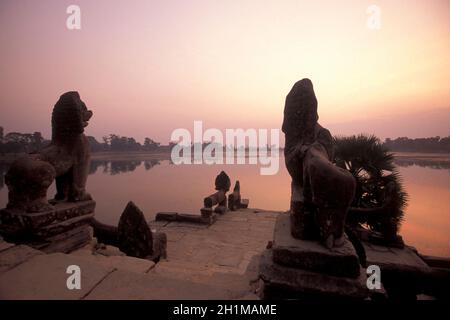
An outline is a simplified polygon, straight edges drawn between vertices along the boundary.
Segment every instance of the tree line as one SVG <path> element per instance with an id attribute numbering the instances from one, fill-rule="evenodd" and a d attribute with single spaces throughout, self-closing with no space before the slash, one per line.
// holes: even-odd
<path id="1" fill-rule="evenodd" d="M 143 144 L 137 141 L 132 137 L 121 136 L 116 134 L 111 134 L 102 138 L 102 141 L 98 141 L 94 136 L 88 136 L 92 152 L 105 152 L 109 151 L 118 152 L 124 152 L 137 151 L 148 152 L 157 151 L 159 152 L 170 151 L 175 144 L 163 145 L 148 137 L 145 138 Z M 412 139 L 407 137 L 401 137 L 394 139 L 388 138 L 384 141 L 383 145 L 392 151 L 403 152 L 445 152 L 450 153 L 450 136 L 442 138 L 438 136 L 437 137 L 421 138 Z M 37 151 L 50 143 L 50 140 L 45 140 L 40 132 L 28 133 L 10 132 L 4 135 L 4 129 L 0 127 L 0 154 L 11 153 L 20 153 Z M 202 149 L 208 144 L 204 143 Z"/>
<path id="2" fill-rule="evenodd" d="M 387 138 L 384 143 L 387 148 L 392 151 L 405 152 L 432 152 L 441 153 L 443 152 L 450 153 L 450 136 L 442 138 L 438 136 L 434 137 L 424 138 L 417 138 L 413 139 L 406 137 L 401 137 L 394 139 Z"/>
<path id="3" fill-rule="evenodd" d="M 150 138 L 146 137 L 143 144 L 142 144 L 131 137 L 122 136 L 115 134 L 111 134 L 108 136 L 103 136 L 101 143 L 94 136 L 88 136 L 88 138 L 92 152 L 101 152 L 112 151 L 116 152 L 133 151 L 160 151 L 171 150 L 173 144 L 166 145 L 162 145 Z M 5 134 L 3 127 L 0 127 L 0 154 L 13 153 L 27 153 L 37 151 L 49 144 L 50 140 L 45 140 L 40 132 L 30 133 L 26 133 L 12 132 Z"/>

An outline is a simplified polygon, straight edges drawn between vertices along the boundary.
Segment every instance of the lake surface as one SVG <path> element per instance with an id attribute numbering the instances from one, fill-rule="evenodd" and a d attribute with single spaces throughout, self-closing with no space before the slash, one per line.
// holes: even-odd
<path id="1" fill-rule="evenodd" d="M 168 160 L 93 160 L 87 188 L 97 202 L 96 215 L 97 219 L 105 223 L 116 224 L 128 201 L 132 200 L 140 207 L 150 221 L 156 213 L 162 211 L 174 211 L 188 213 L 198 213 L 203 204 L 203 198 L 214 192 L 214 179 L 221 170 L 225 170 L 232 180 L 232 188 L 236 180 L 240 180 L 242 197 L 250 199 L 250 208 L 260 208 L 268 210 L 285 210 L 289 209 L 290 193 L 290 177 L 284 166 L 284 159 L 280 156 L 280 169 L 278 174 L 271 176 L 261 176 L 259 165 L 174 165 Z M 407 244 L 414 246 L 424 254 L 450 257 L 450 158 L 430 159 L 413 159 L 406 157 L 398 157 L 397 163 L 410 199 L 406 212 L 405 219 L 400 232 Z M 5 207 L 7 200 L 7 189 L 2 180 L 0 186 L 0 208 Z M 5 174 L 8 165 L 0 163 L 0 173 Z M 54 184 L 49 191 L 49 197 L 54 196 Z"/>

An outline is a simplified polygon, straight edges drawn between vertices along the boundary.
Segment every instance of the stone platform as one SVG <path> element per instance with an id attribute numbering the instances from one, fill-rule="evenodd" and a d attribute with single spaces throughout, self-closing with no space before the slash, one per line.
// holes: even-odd
<path id="1" fill-rule="evenodd" d="M 10 209 L 4 209 L 0 210 L 0 233 L 7 241 L 24 244 L 48 253 L 55 252 L 69 252 L 81 247 L 89 243 L 92 237 L 92 231 L 89 225 L 94 215 L 96 202 L 91 200 L 80 202 L 66 202 L 56 203 L 53 209 L 47 211 L 35 213 L 26 213 L 20 212 Z"/>
<path id="2" fill-rule="evenodd" d="M 218 216 L 217 221 L 214 225 L 160 221 L 150 223 L 153 232 L 164 232 L 167 236 L 167 258 L 155 263 L 151 261 L 124 256 L 117 248 L 107 246 L 92 253 L 88 245 L 69 254 L 56 253 L 47 254 L 23 245 L 13 245 L 0 241 L 0 299 L 190 299 L 248 299 L 257 300 L 259 278 L 258 267 L 259 257 L 271 239 L 276 218 L 281 213 L 252 209 L 243 209 Z M 81 290 L 68 290 L 66 286 L 67 277 L 66 268 L 71 264 L 79 265 L 82 271 Z"/>
<path id="3" fill-rule="evenodd" d="M 263 299 L 293 299 L 312 300 L 334 298 L 349 300 L 356 299 L 362 300 L 369 296 L 366 284 L 366 273 L 362 272 L 357 254 L 349 240 L 345 239 L 344 244 L 340 247 L 329 249 L 318 242 L 296 239 L 291 234 L 290 217 L 287 213 L 278 216 L 275 226 L 272 247 L 264 253 L 259 264 L 260 276 L 264 283 L 263 288 Z"/>

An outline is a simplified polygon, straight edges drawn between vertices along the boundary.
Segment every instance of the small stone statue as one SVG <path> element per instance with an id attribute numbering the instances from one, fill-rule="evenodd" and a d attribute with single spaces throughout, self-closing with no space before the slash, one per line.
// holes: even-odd
<path id="1" fill-rule="evenodd" d="M 91 200 L 90 195 L 85 190 L 89 167 L 90 153 L 88 140 L 83 131 L 93 114 L 81 99 L 77 91 L 63 93 L 55 105 L 52 114 L 52 139 L 50 144 L 37 153 L 27 155 L 14 162 L 5 176 L 5 182 L 9 190 L 7 208 L 23 212 L 42 212 L 54 208 L 47 200 L 47 190 L 56 178 L 56 192 L 55 201 L 78 201 Z"/>
<path id="2" fill-rule="evenodd" d="M 223 170 L 216 176 L 215 183 L 215 188 L 217 192 L 205 198 L 204 199 L 204 208 L 202 208 L 203 212 L 205 213 L 210 209 L 217 204 L 217 206 L 214 210 L 214 212 L 222 214 L 226 213 L 227 209 L 227 198 L 226 193 L 230 190 L 231 182 L 229 177 Z"/>
<path id="3" fill-rule="evenodd" d="M 312 83 L 309 79 L 302 79 L 295 84 L 286 98 L 282 130 L 285 134 L 285 160 L 288 171 L 292 178 L 291 189 L 291 232 L 294 237 L 304 239 L 321 239 L 328 248 L 342 245 L 344 241 L 344 230 L 347 211 L 354 196 L 356 183 L 352 175 L 347 171 L 332 164 L 333 156 L 333 140 L 330 132 L 318 123 L 317 102 Z"/>
<path id="4" fill-rule="evenodd" d="M 215 184 L 215 189 L 219 191 L 224 191 L 225 193 L 229 191 L 231 184 L 231 182 L 229 176 L 223 171 L 221 171 L 217 177 L 216 175 Z"/>

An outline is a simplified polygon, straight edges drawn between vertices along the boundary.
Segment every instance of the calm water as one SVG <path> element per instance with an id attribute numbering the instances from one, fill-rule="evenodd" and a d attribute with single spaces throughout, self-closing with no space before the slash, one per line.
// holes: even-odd
<path id="1" fill-rule="evenodd" d="M 260 176 L 258 165 L 187 165 L 175 166 L 168 160 L 158 161 L 154 160 L 140 161 L 93 161 L 88 183 L 88 190 L 97 202 L 96 217 L 102 222 L 116 224 L 122 211 L 129 200 L 134 201 L 143 211 L 148 219 L 152 219 L 158 211 L 175 211 L 189 213 L 198 213 L 203 203 L 203 198 L 214 192 L 214 178 L 221 170 L 225 170 L 230 177 L 234 186 L 234 180 L 240 180 L 242 197 L 250 199 L 250 207 L 272 210 L 287 210 L 289 205 L 290 185 L 290 178 L 284 166 L 284 159 L 280 157 L 280 172 L 273 176 Z M 426 254 L 450 257 L 450 161 L 417 161 L 401 159 L 397 161 L 410 199 L 404 222 L 401 229 L 401 234 L 408 244 L 415 246 L 422 253 Z M 7 200 L 7 187 L 0 185 L 0 207 L 5 207 Z M 0 165 L 0 171 L 4 173 L 8 165 Z M 54 195 L 54 185 L 49 192 L 49 197 Z"/>

